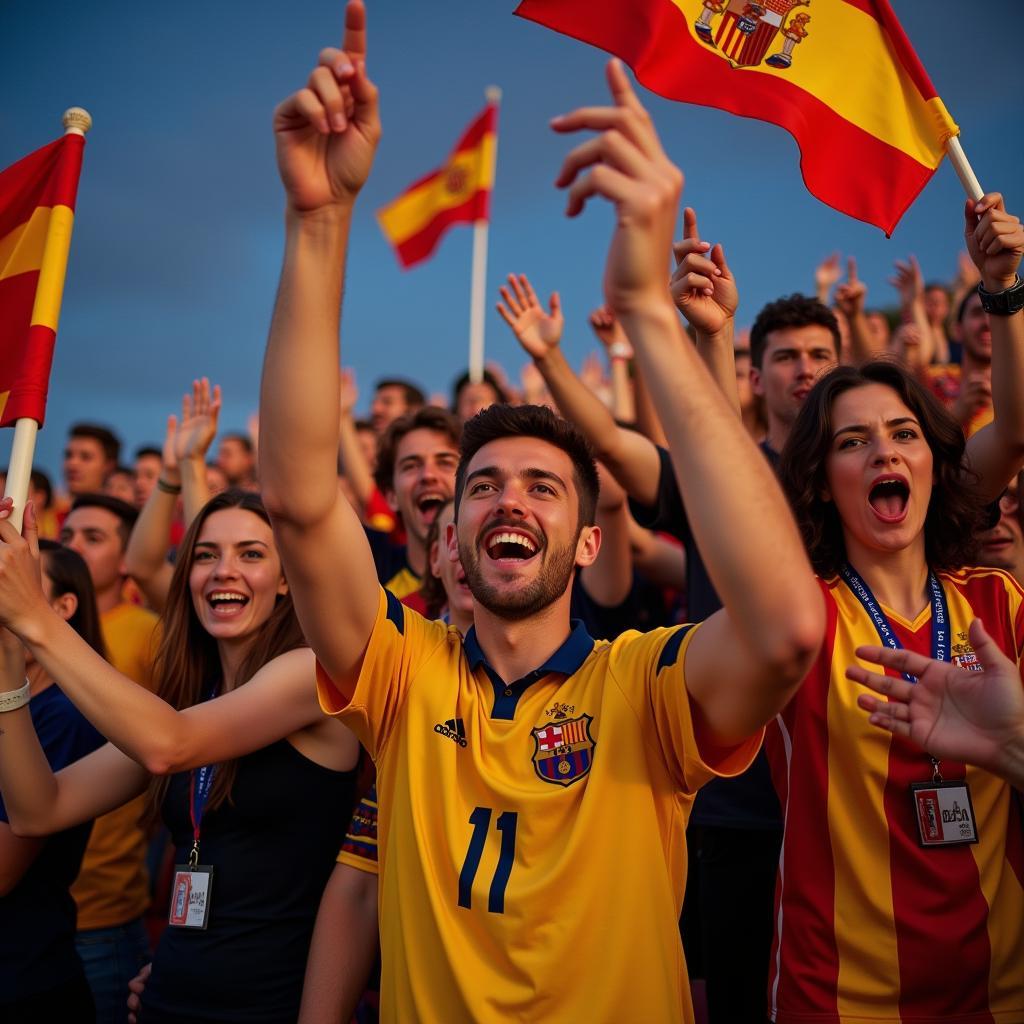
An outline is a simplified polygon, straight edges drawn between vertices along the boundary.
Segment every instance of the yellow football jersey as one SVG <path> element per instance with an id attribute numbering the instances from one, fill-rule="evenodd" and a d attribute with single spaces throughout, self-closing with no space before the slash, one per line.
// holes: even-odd
<path id="1" fill-rule="evenodd" d="M 747 768 L 760 746 L 760 734 L 729 750 L 700 747 L 683 678 L 684 657 L 694 626 L 625 634 L 613 643 L 592 641 L 580 623 L 547 662 L 520 680 L 506 684 L 488 664 L 471 629 L 464 644 L 455 628 L 428 621 L 382 590 L 377 619 L 354 692 L 344 694 L 318 669 L 318 691 L 325 712 L 342 715 L 375 759 L 378 771 L 382 1021 L 399 1022 L 692 1021 L 692 1010 L 677 922 L 686 878 L 685 826 L 695 792 L 713 775 L 736 775 Z"/>

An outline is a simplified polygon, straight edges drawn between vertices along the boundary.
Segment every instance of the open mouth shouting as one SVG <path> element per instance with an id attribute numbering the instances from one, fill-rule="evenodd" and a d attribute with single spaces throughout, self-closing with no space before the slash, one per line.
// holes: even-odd
<path id="1" fill-rule="evenodd" d="M 250 602 L 250 597 L 236 590 L 228 589 L 216 589 L 206 594 L 206 602 L 213 616 L 218 619 L 231 619 L 240 615 L 242 611 Z"/>
<path id="2" fill-rule="evenodd" d="M 426 525 L 432 524 L 441 508 L 450 500 L 450 496 L 440 491 L 425 491 L 416 498 L 415 504 Z"/>
<path id="3" fill-rule="evenodd" d="M 877 478 L 873 483 L 868 494 L 868 501 L 873 512 L 883 523 L 899 524 L 906 518 L 910 494 L 909 482 L 902 476 L 895 473 Z"/>
<path id="4" fill-rule="evenodd" d="M 540 544 L 530 533 L 519 527 L 500 526 L 491 530 L 485 534 L 483 546 L 488 558 L 500 565 L 521 565 L 533 559 L 540 550 Z"/>

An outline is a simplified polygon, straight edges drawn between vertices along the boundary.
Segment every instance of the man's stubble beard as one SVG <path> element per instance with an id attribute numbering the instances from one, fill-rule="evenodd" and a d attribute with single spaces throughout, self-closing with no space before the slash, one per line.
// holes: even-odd
<path id="1" fill-rule="evenodd" d="M 515 592 L 503 592 L 484 580 L 475 547 L 459 545 L 459 555 L 468 586 L 476 602 L 493 614 L 508 621 L 521 621 L 537 614 L 562 596 L 572 583 L 575 569 L 575 553 L 578 536 L 573 542 L 558 549 L 544 548 L 540 570 L 535 580 Z"/>

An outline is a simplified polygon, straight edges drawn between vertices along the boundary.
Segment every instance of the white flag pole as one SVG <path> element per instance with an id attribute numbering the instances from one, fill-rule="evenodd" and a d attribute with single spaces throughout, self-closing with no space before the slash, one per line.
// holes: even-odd
<path id="1" fill-rule="evenodd" d="M 976 202 L 983 197 L 984 192 L 968 160 L 960 143 L 958 136 L 952 136 L 947 140 L 946 147 L 950 161 L 954 168 L 968 197 Z"/>
<path id="2" fill-rule="evenodd" d="M 39 425 L 34 418 L 18 418 L 15 424 L 13 441 L 5 485 L 4 496 L 14 498 L 14 507 L 10 519 L 16 529 L 21 530 L 33 463 L 35 446 Z M 93 123 L 91 117 L 83 108 L 72 107 L 63 114 L 64 133 L 84 136 Z M 52 264 L 54 257 L 44 250 L 40 275 L 41 280 L 47 272 L 53 273 Z M 66 251 L 56 254 L 66 262 Z M 59 279 L 63 281 L 63 270 Z"/>
<path id="3" fill-rule="evenodd" d="M 482 380 L 484 368 L 484 338 L 487 258 L 489 222 L 485 219 L 474 222 L 473 230 L 473 249 L 472 258 L 469 360 L 469 375 L 472 382 L 477 383 Z M 501 90 L 496 86 L 490 86 L 484 92 L 489 105 L 497 105 L 501 98 Z M 493 190 L 497 149 L 497 132 L 491 154 L 491 164 L 489 178 Z"/>

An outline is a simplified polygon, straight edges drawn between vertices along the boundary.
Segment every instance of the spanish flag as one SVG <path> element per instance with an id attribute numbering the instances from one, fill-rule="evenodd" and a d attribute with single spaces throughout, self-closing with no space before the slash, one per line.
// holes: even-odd
<path id="1" fill-rule="evenodd" d="M 11 426 L 20 418 L 32 418 L 42 426 L 70 243 L 84 143 L 82 134 L 69 133 L 0 172 L 0 426 Z"/>
<path id="2" fill-rule="evenodd" d="M 945 142 L 959 132 L 886 0 L 585 0 L 522 0 L 515 13 L 621 57 L 646 87 L 667 98 L 714 107 L 779 125 L 794 135 L 801 152 L 801 169 L 808 191 L 837 210 L 891 232 L 937 168 L 945 152 Z"/>
<path id="3" fill-rule="evenodd" d="M 497 134 L 497 105 L 490 102 L 462 135 L 444 166 L 425 175 L 377 214 L 381 228 L 392 245 L 403 268 L 408 269 L 431 256 L 444 233 L 453 224 L 480 222 L 489 220 L 490 195 L 493 184 Z"/>

